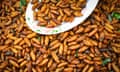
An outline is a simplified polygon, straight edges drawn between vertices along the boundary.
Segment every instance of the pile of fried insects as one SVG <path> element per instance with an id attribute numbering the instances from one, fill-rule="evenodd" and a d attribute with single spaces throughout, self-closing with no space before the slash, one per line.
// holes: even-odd
<path id="1" fill-rule="evenodd" d="M 0 5 L 0 72 L 120 72 L 120 4 L 119 0 L 99 0 L 99 3 L 94 11 L 88 19 L 81 24 L 70 30 L 66 32 L 60 34 L 54 35 L 40 35 L 30 30 L 27 25 L 25 21 L 25 12 L 27 5 L 29 2 L 29 0 L 3 0 L 1 4 Z"/>

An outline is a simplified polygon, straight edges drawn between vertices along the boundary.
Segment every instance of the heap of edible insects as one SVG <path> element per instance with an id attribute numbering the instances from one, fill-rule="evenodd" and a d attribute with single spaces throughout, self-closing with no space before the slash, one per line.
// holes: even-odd
<path id="1" fill-rule="evenodd" d="M 120 1 L 120 0 L 100 0 L 98 5 L 95 9 L 93 13 L 91 15 L 86 21 L 70 30 L 69 31 L 54 35 L 43 35 L 37 34 L 31 30 L 30 30 L 25 21 L 25 12 L 26 6 L 23 4 L 20 5 L 20 1 L 18 0 L 2 0 L 2 3 L 0 13 L 0 72 L 120 72 L 120 3 L 117 1 Z M 28 5 L 28 0 L 24 0 Z"/>
<path id="2" fill-rule="evenodd" d="M 39 21 L 38 26 L 53 27 L 55 27 L 59 25 L 63 22 L 71 22 L 73 21 L 75 17 L 79 17 L 82 16 L 81 11 L 85 6 L 86 4 L 86 0 L 41 0 L 41 2 L 38 1 L 40 0 L 32 0 L 32 2 L 30 2 L 34 5 L 33 6 L 32 8 L 34 12 L 33 16 L 34 14 L 34 19 L 38 21 Z"/>

